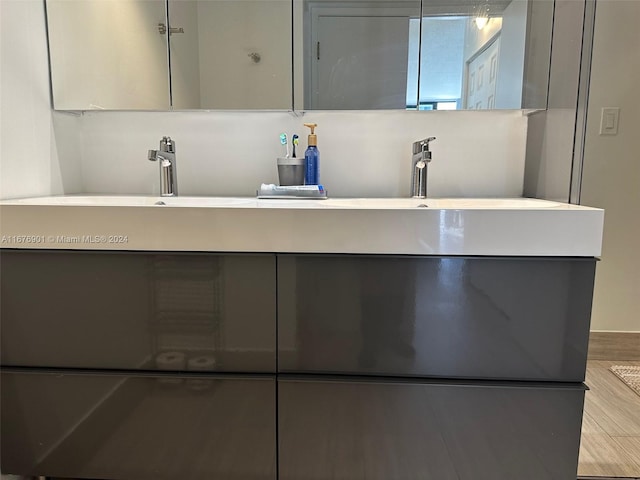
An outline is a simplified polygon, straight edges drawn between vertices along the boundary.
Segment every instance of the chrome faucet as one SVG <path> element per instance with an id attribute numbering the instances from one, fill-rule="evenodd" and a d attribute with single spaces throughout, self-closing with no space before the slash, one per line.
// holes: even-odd
<path id="1" fill-rule="evenodd" d="M 427 197 L 427 167 L 432 158 L 432 153 L 429 149 L 429 143 L 437 138 L 435 137 L 429 137 L 427 138 L 413 143 L 412 170 L 411 193 L 411 198 L 418 198 L 422 199 Z"/>
<path id="2" fill-rule="evenodd" d="M 164 136 L 160 142 L 159 150 L 148 150 L 148 159 L 151 161 L 158 161 L 160 169 L 160 182 L 161 196 L 178 196 L 177 181 L 176 156 L 175 153 L 175 142 L 169 137 Z"/>

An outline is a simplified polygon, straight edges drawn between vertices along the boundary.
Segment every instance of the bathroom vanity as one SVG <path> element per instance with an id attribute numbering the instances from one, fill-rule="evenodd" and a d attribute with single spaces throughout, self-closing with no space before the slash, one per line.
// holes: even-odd
<path id="1" fill-rule="evenodd" d="M 601 249 L 603 210 L 532 199 L 393 199 L 265 200 L 229 198 L 65 196 L 0 202 L 2 370 L 2 472 L 71 478 L 132 479 L 465 479 L 576 479 L 585 384 L 584 380 L 595 267 Z"/>

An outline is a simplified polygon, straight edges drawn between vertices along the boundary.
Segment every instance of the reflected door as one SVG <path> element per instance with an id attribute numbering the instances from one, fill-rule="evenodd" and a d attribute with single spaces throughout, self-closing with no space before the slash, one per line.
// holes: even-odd
<path id="1" fill-rule="evenodd" d="M 498 69 L 498 63 L 500 44 L 500 37 L 498 36 L 490 45 L 468 63 L 467 74 L 467 79 L 466 100 L 465 104 L 467 109 L 483 110 L 484 109 L 493 109 L 495 106 L 495 100 Z"/>
<path id="2" fill-rule="evenodd" d="M 406 109 L 406 97 L 408 60 L 409 18 L 396 16 L 345 16 L 321 15 L 317 18 L 316 28 L 317 34 L 314 44 L 312 63 L 312 109 Z"/>

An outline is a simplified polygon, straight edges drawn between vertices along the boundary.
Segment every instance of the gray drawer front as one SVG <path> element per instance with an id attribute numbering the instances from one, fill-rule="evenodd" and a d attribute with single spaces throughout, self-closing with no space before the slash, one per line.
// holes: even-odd
<path id="1" fill-rule="evenodd" d="M 530 480 L 576 480 L 584 390 L 579 383 L 574 388 L 438 385 L 412 383 L 282 380 L 278 380 L 279 429 L 279 471 L 281 480 L 322 480 L 339 479 L 362 480 L 486 480 L 507 479 Z"/>
<path id="2" fill-rule="evenodd" d="M 276 316 L 275 256 L 271 255 L 160 254 L 115 252 L 4 251 L 0 253 L 2 365 L 181 371 L 275 372 Z"/>
<path id="3" fill-rule="evenodd" d="M 305 372 L 443 377 L 450 378 L 504 379 L 580 382 L 584 379 L 596 259 L 413 257 L 278 255 L 278 348 L 280 372 L 301 373 Z"/>
<path id="4" fill-rule="evenodd" d="M 276 474 L 275 377 L 224 377 L 212 375 L 190 376 L 136 376 L 66 373 L 6 372 L 2 374 L 1 468 L 3 473 L 37 476 L 123 480 L 227 479 L 232 480 L 274 480 Z"/>

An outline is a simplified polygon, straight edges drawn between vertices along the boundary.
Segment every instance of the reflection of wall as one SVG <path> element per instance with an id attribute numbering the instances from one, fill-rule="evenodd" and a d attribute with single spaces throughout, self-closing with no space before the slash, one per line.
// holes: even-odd
<path id="1" fill-rule="evenodd" d="M 528 3 L 527 22 L 527 43 L 525 53 L 524 77 L 526 81 L 523 87 L 523 108 L 543 108 L 547 103 L 547 87 L 549 79 L 549 52 L 551 44 L 551 35 L 553 26 L 549 19 L 553 17 L 554 2 L 545 2 L 533 1 Z"/>
<path id="2" fill-rule="evenodd" d="M 200 49 L 200 83 L 202 108 L 232 109 L 244 104 L 246 109 L 282 109 L 291 104 L 291 32 L 289 28 L 275 29 L 271 25 L 286 23 L 291 16 L 291 5 L 287 0 L 273 0 L 268 1 L 248 0 L 239 2 L 219 1 L 198 1 L 198 26 Z M 248 55 L 253 52 L 260 53 L 261 61 L 255 64 Z"/>
<path id="3" fill-rule="evenodd" d="M 87 2 L 83 0 L 49 0 L 47 13 L 49 22 L 57 27 L 49 30 L 51 58 L 55 74 L 52 79 L 54 95 L 57 108 L 68 109 L 123 109 L 167 109 L 169 104 L 166 44 L 166 35 L 159 35 L 157 23 L 165 23 L 165 10 L 163 2 L 152 2 L 137 0 L 115 0 L 100 2 Z"/>
<path id="4" fill-rule="evenodd" d="M 304 52 L 304 27 L 299 27 L 304 25 L 304 17 L 303 0 L 292 0 L 293 4 L 292 14 L 293 18 L 293 44 L 294 46 L 292 54 L 294 67 L 293 70 L 293 103 L 296 109 L 300 108 L 299 106 L 304 104 L 305 93 L 304 78 L 305 71 Z"/>
<path id="5" fill-rule="evenodd" d="M 483 29 L 479 30 L 472 18 L 468 20 L 466 29 L 464 50 L 464 54 L 463 54 L 465 61 L 468 61 L 474 56 L 486 45 L 488 41 L 495 37 L 495 35 L 499 33 L 502 27 L 502 17 L 491 17 Z"/>
<path id="6" fill-rule="evenodd" d="M 524 74 L 525 48 L 527 29 L 527 16 L 528 0 L 513 0 L 503 12 L 499 61 L 495 106 L 497 108 L 508 108 L 517 109 L 522 107 Z"/>
<path id="7" fill-rule="evenodd" d="M 170 3 L 169 12 L 171 25 L 175 28 L 183 28 L 185 33 L 178 33 L 170 35 L 171 63 L 171 76 L 172 106 L 177 109 L 200 109 L 200 77 L 199 54 L 198 5 L 198 0 L 182 0 L 178 2 L 174 1 Z"/>
<path id="8" fill-rule="evenodd" d="M 557 0 L 555 4 L 553 35 L 553 45 L 549 77 L 549 87 L 548 110 L 536 113 L 529 117 L 524 191 L 526 196 L 566 202 L 569 200 L 569 194 L 574 147 L 574 135 L 576 131 L 576 117 L 580 67 L 585 11 L 585 3 L 573 0 Z"/>

